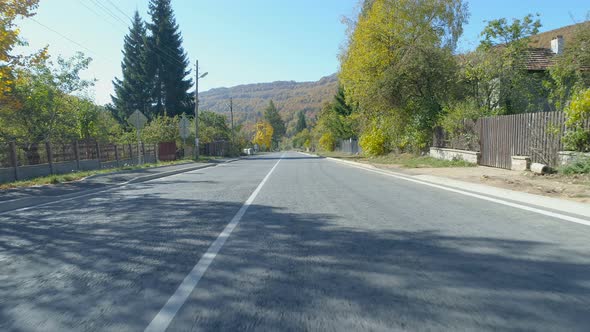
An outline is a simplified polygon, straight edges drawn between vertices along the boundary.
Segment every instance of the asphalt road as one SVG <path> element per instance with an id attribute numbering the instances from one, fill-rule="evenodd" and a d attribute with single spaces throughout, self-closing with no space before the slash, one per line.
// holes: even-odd
<path id="1" fill-rule="evenodd" d="M 348 331 L 425 330 L 588 331 L 590 327 L 590 227 L 448 191 L 377 174 L 324 159 L 290 153 L 272 154 L 132 185 L 92 196 L 0 215 L 0 331 L 142 331 L 164 312 L 170 319 L 167 331 Z M 169 311 L 166 304 L 188 275 L 196 287 L 180 287 L 185 296 L 178 311 Z M 206 258 L 211 260 L 199 279 L 190 277 L 196 264 Z M 229 236 L 220 235 L 229 223 L 239 221 Z M 225 241 L 212 256 L 210 250 L 221 238 Z"/>

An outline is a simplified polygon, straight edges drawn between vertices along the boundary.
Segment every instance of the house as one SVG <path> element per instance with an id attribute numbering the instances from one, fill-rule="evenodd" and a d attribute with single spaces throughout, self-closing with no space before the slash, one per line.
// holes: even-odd
<path id="1" fill-rule="evenodd" d="M 530 37 L 530 47 L 528 51 L 526 66 L 527 70 L 531 72 L 543 72 L 548 70 L 553 63 L 555 56 L 563 53 L 565 49 L 567 41 L 571 40 L 580 24 L 589 24 L 587 23 L 579 23 L 544 32 Z"/>

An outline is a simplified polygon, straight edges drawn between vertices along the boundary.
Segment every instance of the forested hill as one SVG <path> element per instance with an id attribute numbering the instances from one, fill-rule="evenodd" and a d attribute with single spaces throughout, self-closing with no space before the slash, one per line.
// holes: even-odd
<path id="1" fill-rule="evenodd" d="M 264 109 L 268 104 L 270 100 L 274 101 L 284 120 L 288 123 L 293 120 L 297 111 L 305 110 L 307 118 L 312 118 L 321 108 L 324 103 L 332 100 L 333 96 L 337 89 L 337 75 L 333 74 L 322 78 L 318 81 L 312 82 L 278 81 L 270 83 L 262 83 L 242 85 L 228 88 L 216 88 L 199 94 L 200 102 L 200 109 L 226 114 L 228 113 L 229 98 L 233 96 L 234 104 L 234 114 L 236 119 L 251 122 L 260 117 Z"/>

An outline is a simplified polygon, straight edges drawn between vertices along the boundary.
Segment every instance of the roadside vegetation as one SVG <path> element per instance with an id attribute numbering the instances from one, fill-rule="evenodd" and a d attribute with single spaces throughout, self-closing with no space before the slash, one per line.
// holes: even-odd
<path id="1" fill-rule="evenodd" d="M 590 157 L 585 157 L 583 158 L 577 158 L 572 162 L 566 165 L 561 167 L 557 170 L 559 174 L 569 175 L 580 174 L 590 174 Z"/>
<path id="2" fill-rule="evenodd" d="M 69 58 L 49 55 L 49 46 L 29 54 L 16 53 L 19 47 L 27 44 L 26 36 L 21 36 L 17 22 L 34 16 L 40 0 L 14 0 L 8 5 L 0 5 L 0 113 L 0 144 L 16 141 L 31 165 L 39 162 L 38 146 L 47 142 L 62 144 L 83 140 L 122 144 L 136 143 L 136 132 L 126 120 L 134 111 L 139 110 L 148 117 L 149 122 L 142 131 L 142 141 L 146 143 L 173 142 L 180 148 L 184 142 L 195 142 L 193 81 L 191 77 L 192 67 L 182 46 L 182 38 L 169 0 L 150 0 L 147 23 L 136 11 L 127 35 L 121 38 L 123 45 L 122 76 L 113 80 L 114 90 L 111 103 L 103 106 L 94 102 L 92 89 L 96 82 L 82 78 L 93 59 L 80 52 Z M 199 130 L 200 142 L 204 144 L 217 141 L 232 141 L 232 155 L 237 155 L 243 146 L 250 144 L 251 138 L 242 133 L 242 125 L 234 126 L 233 130 L 226 116 L 204 110 L 199 115 Z M 183 141 L 179 135 L 178 124 L 183 114 L 192 122 L 190 136 Z"/>
<path id="3" fill-rule="evenodd" d="M 429 163 L 419 156 L 429 149 L 434 128 L 441 126 L 451 139 L 470 134 L 460 132 L 463 120 L 475 120 L 481 117 L 543 111 L 562 111 L 566 113 L 568 131 L 564 140 L 567 149 L 577 151 L 590 151 L 590 133 L 583 125 L 590 117 L 590 57 L 585 45 L 590 44 L 590 23 L 587 21 L 577 25 L 565 45 L 567 51 L 555 56 L 549 70 L 531 72 L 527 67 L 528 52 L 542 24 L 539 16 L 531 14 L 519 19 L 508 20 L 504 18 L 491 19 L 480 33 L 481 41 L 475 50 L 459 55 L 456 46 L 469 15 L 467 2 L 460 0 L 422 1 L 387 0 L 364 0 L 357 16 L 348 19 L 348 39 L 340 56 L 339 88 L 332 101 L 325 105 L 317 117 L 308 120 L 307 127 L 295 133 L 285 146 L 306 150 L 328 152 L 334 151 L 341 140 L 358 139 L 364 154 L 377 160 L 400 162 L 404 160 L 418 160 L 414 164 Z M 413 153 L 413 158 L 403 157 Z M 449 165 L 460 164 L 452 161 Z"/>

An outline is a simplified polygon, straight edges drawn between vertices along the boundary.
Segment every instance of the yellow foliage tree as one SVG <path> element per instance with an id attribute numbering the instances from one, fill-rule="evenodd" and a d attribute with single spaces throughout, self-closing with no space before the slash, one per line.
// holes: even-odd
<path id="1" fill-rule="evenodd" d="M 254 144 L 258 144 L 261 147 L 265 147 L 266 149 L 270 149 L 272 142 L 272 138 L 274 131 L 272 126 L 269 122 L 265 121 L 259 121 L 256 125 L 256 133 L 253 142 Z"/>
<path id="2" fill-rule="evenodd" d="M 10 92 L 14 79 L 13 70 L 16 65 L 22 64 L 24 57 L 12 55 L 11 52 L 16 45 L 22 45 L 26 43 L 19 38 L 19 31 L 14 22 L 18 17 L 29 17 L 34 15 L 33 10 L 37 8 L 39 0 L 0 0 L 0 91 L 0 99 L 5 93 Z M 35 57 L 46 55 L 46 50 L 42 50 Z"/>
<path id="3" fill-rule="evenodd" d="M 405 139 L 413 141 L 414 132 L 428 133 L 454 83 L 456 63 L 453 57 L 453 51 L 467 16 L 467 8 L 463 0 L 374 0 L 366 7 L 359 17 L 345 52 L 341 57 L 340 83 L 343 85 L 347 103 L 356 106 L 362 115 L 361 134 L 374 121 L 381 123 L 388 117 L 395 118 Z M 411 148 L 417 149 L 425 142 L 415 141 Z"/>

